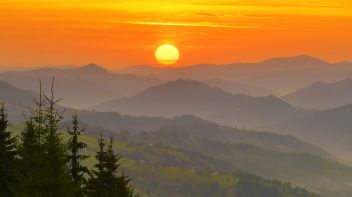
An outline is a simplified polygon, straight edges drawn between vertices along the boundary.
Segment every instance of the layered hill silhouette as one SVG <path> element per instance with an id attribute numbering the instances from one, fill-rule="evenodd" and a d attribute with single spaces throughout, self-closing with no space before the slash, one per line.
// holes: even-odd
<path id="1" fill-rule="evenodd" d="M 27 106 L 31 106 L 32 102 L 32 99 L 38 95 L 35 92 L 23 90 L 16 87 L 12 85 L 2 81 L 0 81 L 0 101 L 7 102 L 8 102 L 11 104 L 24 107 Z"/>
<path id="2" fill-rule="evenodd" d="M 309 188 L 314 191 L 331 194 L 336 192 L 335 188 L 340 188 L 338 197 L 345 192 L 350 192 L 351 188 L 345 184 L 352 174 L 352 169 L 336 162 L 330 154 L 318 147 L 301 141 L 295 137 L 265 132 L 258 132 L 218 125 L 212 122 L 192 116 L 183 116 L 172 118 L 144 117 L 129 116 L 111 112 L 100 112 L 79 110 L 82 126 L 87 128 L 85 134 L 95 136 L 101 131 L 111 134 L 124 145 L 122 149 L 124 157 L 140 163 L 139 173 L 143 174 L 151 172 L 148 167 L 153 169 L 168 168 L 168 166 L 178 167 L 184 169 L 209 170 L 229 174 L 237 170 L 248 171 L 269 178 L 275 178 L 285 181 L 290 181 L 296 185 Z M 15 96 L 27 96 L 28 91 L 24 91 L 7 84 L 0 91 L 3 93 L 16 91 Z M 31 103 L 17 103 L 10 97 L 2 97 L 4 101 L 12 107 L 21 106 L 21 110 L 28 110 L 23 106 Z M 194 83 L 206 89 L 210 88 L 200 82 L 180 80 L 172 83 L 187 83 Z M 65 120 L 68 121 L 74 110 L 69 108 L 65 112 Z M 225 95 L 235 96 L 216 88 L 211 88 Z M 327 184 L 320 179 L 328 180 L 332 189 L 327 189 Z M 11 113 L 22 114 L 23 111 L 12 111 Z M 37 95 L 32 92 L 30 94 L 34 96 Z M 223 96 L 223 100 L 228 97 Z"/>
<path id="3" fill-rule="evenodd" d="M 133 74 L 141 76 L 152 76 L 167 80 L 175 80 L 181 78 L 203 81 L 211 79 L 218 79 L 228 81 L 236 81 L 244 84 L 267 88 L 281 95 L 285 95 L 290 93 L 317 81 L 327 81 L 340 80 L 344 78 L 348 78 L 352 76 L 352 62 L 344 62 L 330 63 L 311 56 L 301 55 L 301 56 L 277 58 L 255 63 L 239 63 L 220 65 L 203 64 L 197 65 L 192 65 L 187 67 L 167 69 L 163 68 L 155 68 L 144 66 L 133 67 L 129 69 L 127 68 L 117 71 L 123 73 Z"/>
<path id="4" fill-rule="evenodd" d="M 339 107 L 345 105 L 352 104 L 352 79 L 348 79 L 344 80 L 331 83 L 319 82 L 314 83 L 309 86 L 299 90 L 284 97 L 284 99 L 294 105 L 307 108 L 326 109 Z"/>
<path id="5" fill-rule="evenodd" d="M 192 135 L 196 135 L 201 138 L 207 139 L 218 138 L 219 140 L 231 142 L 240 142 L 252 144 L 279 151 L 298 152 L 304 152 L 319 155 L 323 157 L 330 157 L 328 153 L 315 146 L 300 141 L 294 137 L 265 132 L 260 132 L 248 131 L 241 129 L 237 129 L 224 126 L 220 126 L 210 121 L 206 120 L 190 115 L 185 115 L 172 118 L 137 116 L 130 116 L 112 112 L 102 112 L 82 110 L 77 110 L 70 108 L 65 108 L 64 119 L 69 123 L 75 110 L 80 114 L 80 118 L 84 124 L 86 124 L 88 128 L 93 127 L 99 127 L 102 129 L 96 129 L 94 134 L 99 134 L 100 130 L 116 131 L 127 130 L 133 133 L 137 133 L 143 131 L 161 130 L 167 128 L 179 127 L 184 129 L 189 128 L 188 134 Z M 20 89 L 1 81 L 0 82 L 0 101 L 5 103 L 9 116 L 10 121 L 14 123 L 24 121 L 23 113 L 28 112 L 28 108 L 33 106 L 33 99 L 37 97 L 37 93 Z M 63 109 L 62 105 L 57 107 Z M 202 127 L 203 132 L 199 132 Z M 89 132 L 92 134 L 93 130 Z"/>
<path id="6" fill-rule="evenodd" d="M 285 121 L 298 117 L 308 112 L 296 108 L 274 96 L 260 97 L 253 97 L 245 95 L 234 95 L 218 88 L 208 86 L 200 82 L 189 80 L 177 80 L 158 86 L 150 88 L 134 96 L 109 101 L 94 107 L 94 109 L 105 111 L 115 111 L 123 114 L 136 115 L 142 115 L 156 117 L 160 116 L 167 117 L 171 117 L 190 114 L 222 124 L 240 127 L 253 127 Z"/>
<path id="7" fill-rule="evenodd" d="M 243 94 L 251 96 L 267 96 L 276 94 L 272 91 L 264 88 L 248 85 L 242 84 L 237 82 L 227 81 L 219 79 L 210 79 L 202 82 L 210 86 L 219 88 L 224 90 L 233 94 Z"/>
<path id="8" fill-rule="evenodd" d="M 313 143 L 322 147 L 335 155 L 339 156 L 339 158 L 343 158 L 351 163 L 352 159 L 350 154 L 352 150 L 352 146 L 351 142 L 352 138 L 351 128 L 352 116 L 352 105 L 349 105 L 340 107 L 315 113 L 309 116 L 303 117 L 266 128 L 272 131 L 288 133 L 306 141 Z"/>
<path id="9" fill-rule="evenodd" d="M 154 118 L 137 116 L 125 116 L 115 113 L 79 111 L 82 122 L 88 128 L 87 131 L 90 135 L 99 135 L 100 131 L 104 131 L 108 134 L 116 135 L 112 131 L 128 131 L 133 134 L 148 131 L 161 131 L 165 130 L 172 131 L 179 131 L 185 133 L 186 135 L 196 137 L 200 139 L 210 140 L 210 139 L 228 143 L 241 143 L 250 144 L 274 151 L 285 152 L 307 153 L 320 156 L 324 158 L 334 159 L 334 157 L 325 151 L 318 147 L 305 142 L 303 142 L 296 138 L 288 135 L 284 135 L 267 132 L 258 132 L 218 125 L 212 122 L 201 119 L 194 116 L 183 116 L 172 118 Z"/>
<path id="10" fill-rule="evenodd" d="M 33 105 L 33 100 L 37 95 L 35 92 L 29 91 L 24 90 L 17 88 L 14 86 L 2 81 L 0 81 L 0 103 L 4 103 L 8 108 L 9 118 L 14 121 L 18 121 L 23 120 L 23 112 L 29 107 Z"/>
<path id="11" fill-rule="evenodd" d="M 38 80 L 41 79 L 44 86 L 43 87 L 44 91 L 48 91 L 50 87 L 48 85 L 55 75 L 55 85 L 56 93 L 66 99 L 63 101 L 63 105 L 82 108 L 91 106 L 97 103 L 110 99 L 132 95 L 147 88 L 161 83 L 159 80 L 152 78 L 118 74 L 111 73 L 102 67 L 95 64 L 90 64 L 76 68 L 45 68 L 28 71 L 6 72 L 0 74 L 0 80 L 2 80 L 25 90 L 38 91 Z"/>
<path id="12" fill-rule="evenodd" d="M 279 113 L 280 122 L 272 121 L 272 125 L 261 126 L 262 129 L 279 133 L 292 135 L 311 143 L 316 144 L 335 154 L 341 158 L 348 158 L 347 154 L 352 150 L 350 128 L 350 122 L 352 122 L 352 104 L 334 109 L 321 112 L 316 112 L 302 113 L 301 115 L 287 118 L 285 113 Z M 138 132 L 144 130 L 157 130 L 169 127 L 173 125 L 176 127 L 186 125 L 190 128 L 194 125 L 203 126 L 205 131 L 209 128 L 216 133 L 226 136 L 222 130 L 228 130 L 227 127 L 222 127 L 209 121 L 192 116 L 181 116 L 173 118 L 122 115 L 114 112 L 104 112 L 80 110 L 81 118 L 87 125 L 107 129 L 111 131 L 124 130 L 128 130 L 132 132 Z M 6 83 L 0 81 L 0 100 L 8 106 L 9 117 L 12 122 L 20 122 L 24 120 L 23 113 L 29 110 L 26 108 L 32 105 L 32 100 L 37 94 L 34 92 L 22 90 Z M 246 139 L 239 136 L 233 138 L 242 140 L 236 142 L 249 142 L 246 140 L 259 138 L 259 143 L 264 143 L 263 139 L 272 139 L 270 147 L 291 147 L 287 144 L 294 143 L 293 141 L 281 144 L 274 142 L 277 135 L 270 135 L 263 133 L 254 134 L 252 138 Z M 201 83 L 193 81 L 184 81 L 180 80 L 172 83 L 188 83 L 200 85 L 204 88 L 214 89 L 219 92 L 215 95 L 223 94 L 221 102 L 227 99 L 233 102 L 232 97 L 239 99 L 235 96 L 216 88 L 211 88 Z M 64 119 L 69 120 L 73 113 L 74 109 L 67 108 Z M 180 110 L 184 105 L 191 108 L 196 106 L 188 104 L 188 99 L 187 102 L 176 105 Z M 234 122 L 239 119 L 237 117 L 244 118 L 240 112 L 229 117 L 234 118 Z M 262 98 L 253 98 L 241 95 L 239 98 L 250 98 L 255 101 Z M 202 109 L 203 105 L 199 105 L 196 110 L 203 113 Z M 285 104 L 285 109 L 291 112 L 292 108 Z M 284 137 L 279 137 L 278 141 L 285 142 Z M 158 109 L 153 102 L 147 105 L 153 104 L 153 109 Z M 150 97 L 152 101 L 159 102 L 154 97 Z M 171 102 L 183 101 L 175 96 L 176 101 Z M 149 113 L 155 113 L 160 112 L 159 109 Z M 200 94 L 203 99 L 207 96 Z M 263 112 L 263 116 L 270 114 Z M 245 135 L 251 135 L 248 133 L 242 133 Z M 252 142 L 251 144 L 259 145 L 256 143 Z M 193 93 L 198 95 L 198 91 Z M 296 151 L 301 148 L 293 149 Z M 225 104 L 224 108 L 229 106 Z M 172 116 L 177 114 L 168 114 Z M 166 99 L 170 97 L 162 97 Z M 301 143 L 300 147 L 304 147 Z M 247 116 L 250 113 L 246 112 Z"/>
<path id="13" fill-rule="evenodd" d="M 162 119 L 169 122 L 160 128 L 147 131 L 131 131 L 111 132 L 116 130 L 104 130 L 104 128 L 84 126 L 87 134 L 95 136 L 98 135 L 97 131 L 102 131 L 107 134 L 110 134 L 125 144 L 122 151 L 126 150 L 124 157 L 136 160 L 155 168 L 155 166 L 180 166 L 200 170 L 205 168 L 224 173 L 231 173 L 236 169 L 251 172 L 257 175 L 289 181 L 296 185 L 307 188 L 325 195 L 346 196 L 351 192 L 350 187 L 344 183 L 349 181 L 352 171 L 349 167 L 342 165 L 331 159 L 313 146 L 303 143 L 293 137 L 264 132 L 256 132 L 219 126 L 207 121 L 199 121 L 191 122 L 196 117 L 179 117 L 174 123 L 172 119 Z M 120 117 L 116 117 L 116 125 L 121 124 Z M 129 116 L 131 125 L 140 123 L 140 121 L 134 122 Z M 88 120 L 90 121 L 95 120 L 100 118 L 95 117 Z M 146 123 L 149 118 L 144 117 L 144 122 Z M 133 119 L 138 119 L 142 117 L 133 117 Z M 133 147 L 137 145 L 142 145 L 142 147 Z M 86 119 L 84 114 L 82 120 Z M 146 173 L 143 170 L 139 173 Z M 153 118 L 154 123 L 157 118 Z M 328 183 L 323 180 L 329 180 Z M 336 190 L 331 188 L 340 188 Z M 113 121 L 111 117 L 111 125 Z"/>

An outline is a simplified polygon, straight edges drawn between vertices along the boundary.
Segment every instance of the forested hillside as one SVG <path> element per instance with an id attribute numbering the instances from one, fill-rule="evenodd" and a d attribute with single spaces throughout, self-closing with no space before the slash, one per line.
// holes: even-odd
<path id="1" fill-rule="evenodd" d="M 160 197 L 169 196 L 176 197 L 180 196 L 209 197 L 217 196 L 232 197 L 287 197 L 317 197 L 318 195 L 311 193 L 304 189 L 296 188 L 290 184 L 275 180 L 264 179 L 250 174 L 237 171 L 232 164 L 195 152 L 158 145 L 144 144 L 133 142 L 127 139 L 125 133 L 119 133 L 115 138 L 115 142 L 112 149 L 122 156 L 121 162 L 123 170 L 131 179 L 132 183 L 135 187 L 135 191 L 142 197 Z M 87 145 L 87 149 L 80 153 L 89 157 L 81 165 L 86 166 L 91 169 L 97 161 L 94 156 L 96 151 L 99 150 L 99 145 L 96 141 L 97 137 L 82 134 L 78 139 Z M 23 129 L 23 125 L 9 127 L 9 131 L 15 135 L 20 133 Z M 64 130 L 62 137 L 66 142 L 71 136 Z"/>
<path id="2" fill-rule="evenodd" d="M 206 155 L 188 150 L 179 150 L 161 145 L 156 146 L 152 144 L 140 143 L 137 136 L 135 142 L 133 137 L 122 140 L 123 135 L 116 134 L 117 144 L 110 136 L 110 142 L 104 139 L 102 131 L 99 138 L 83 135 L 84 130 L 79 127 L 79 118 L 75 113 L 72 117 L 72 126 L 61 131 L 60 126 L 63 119 L 62 113 L 53 94 L 50 96 L 40 93 L 38 97 L 33 100 L 35 107 L 31 108 L 25 122 L 21 125 L 9 127 L 6 110 L 3 103 L 0 112 L 0 172 L 1 176 L 0 183 L 0 194 L 5 197 L 20 196 L 56 197 L 67 196 L 107 197 L 122 196 L 131 197 L 138 193 L 143 196 L 210 196 L 264 197 L 269 196 L 288 197 L 313 197 L 317 196 L 303 189 L 293 187 L 289 184 L 284 184 L 278 181 L 267 180 L 247 174 L 237 173 L 237 169 L 234 165 Z M 125 158 L 123 161 L 116 151 Z M 131 180 L 137 191 L 130 184 Z M 228 169 L 223 171 L 220 166 Z M 136 134 L 143 136 L 144 132 Z M 121 170 L 121 163 L 125 170 Z"/>
<path id="3" fill-rule="evenodd" d="M 293 137 L 264 132 L 257 132 L 217 125 L 209 121 L 203 120 L 193 116 L 182 116 L 174 118 L 156 118 L 127 116 L 109 112 L 79 111 L 82 125 L 86 130 L 85 134 L 95 137 L 92 143 L 89 143 L 95 152 L 97 151 L 95 139 L 102 131 L 106 137 L 110 135 L 115 138 L 116 142 L 123 145 L 115 150 L 121 155 L 134 163 L 146 165 L 153 169 L 174 167 L 189 170 L 194 170 L 210 174 L 215 173 L 220 173 L 224 175 L 230 175 L 238 171 L 244 171 L 267 178 L 273 178 L 299 186 L 324 195 L 334 193 L 344 197 L 349 195 L 352 190 L 348 184 L 352 175 L 352 169 L 336 162 L 333 156 L 321 149 L 313 145 L 305 143 Z M 62 122 L 57 124 L 64 129 L 72 127 L 72 117 L 75 113 L 74 109 L 68 108 L 62 116 Z M 160 155 L 159 149 L 174 153 L 175 151 L 188 156 L 180 158 L 177 154 Z M 30 114 L 24 105 L 20 105 L 18 109 Z M 20 112 L 11 111 L 13 116 L 20 117 Z M 59 111 L 64 110 L 61 106 L 55 105 Z M 136 182 L 139 176 L 132 177 Z M 10 109 L 17 105 L 9 105 Z M 25 130 L 17 128 L 17 132 Z M 9 99 L 9 104 L 13 101 Z M 127 151 L 123 147 L 127 147 Z"/>

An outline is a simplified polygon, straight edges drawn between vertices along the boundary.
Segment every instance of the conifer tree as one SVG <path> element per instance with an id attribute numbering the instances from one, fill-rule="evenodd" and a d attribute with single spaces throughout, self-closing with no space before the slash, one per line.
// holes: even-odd
<path id="1" fill-rule="evenodd" d="M 1 103 L 0 106 L 0 196 L 9 197 L 13 196 L 12 189 L 14 189 L 15 183 L 14 174 L 14 170 L 16 155 L 16 139 L 15 137 L 11 137 L 11 133 L 7 131 L 8 125 L 7 115 L 5 111 L 5 107 L 3 103 Z"/>
<path id="2" fill-rule="evenodd" d="M 98 140 L 99 149 L 95 157 L 98 163 L 94 165 L 95 170 L 92 170 L 90 179 L 89 179 L 87 187 L 87 192 L 88 196 L 93 197 L 98 197 L 100 194 L 102 197 L 106 197 L 105 192 L 106 192 L 104 184 L 104 171 L 105 160 L 106 154 L 104 150 L 106 145 L 104 140 L 102 134 L 101 134 L 99 139 Z"/>
<path id="3" fill-rule="evenodd" d="M 133 189 L 130 185 L 130 180 L 120 172 L 118 172 L 120 166 L 119 161 L 120 161 L 120 157 L 116 155 L 113 150 L 113 142 L 111 138 L 110 143 L 106 149 L 106 144 L 103 138 L 102 133 L 98 141 L 99 146 L 99 150 L 96 154 L 96 160 L 99 162 L 94 166 L 97 170 L 93 170 L 91 179 L 89 180 L 88 187 L 88 196 L 93 197 L 130 197 L 135 196 L 133 193 Z"/>
<path id="4" fill-rule="evenodd" d="M 55 100 L 53 93 L 53 83 L 50 97 L 45 96 L 40 87 L 40 94 L 38 99 L 34 99 L 34 103 L 36 104 L 36 108 L 32 110 L 30 118 L 26 121 L 26 125 L 21 137 L 21 143 L 19 147 L 19 154 L 21 161 L 21 167 L 18 173 L 19 188 L 17 196 L 24 197 L 48 197 L 46 196 L 55 197 L 69 197 L 74 196 L 70 175 L 67 168 L 67 152 L 68 148 L 61 138 L 58 125 L 63 118 L 56 107 L 58 100 Z"/>
<path id="5" fill-rule="evenodd" d="M 134 196 L 133 193 L 133 187 L 130 186 L 130 179 L 122 173 L 120 174 L 122 175 L 117 176 L 118 171 L 120 167 L 120 161 L 121 157 L 115 154 L 113 148 L 113 139 L 111 136 L 110 140 L 110 144 L 108 146 L 106 153 L 106 159 L 107 179 L 106 184 L 107 184 L 109 188 L 111 188 L 110 192 L 111 196 L 126 197 L 130 197 Z"/>
<path id="6" fill-rule="evenodd" d="M 77 189 L 77 196 L 84 196 L 84 191 L 83 189 L 86 183 L 85 175 L 90 173 L 87 167 L 82 165 L 82 161 L 83 161 L 88 158 L 88 156 L 80 154 L 80 151 L 84 150 L 87 146 L 88 145 L 83 142 L 79 141 L 79 137 L 84 131 L 84 129 L 79 129 L 79 120 L 76 111 L 72 117 L 72 129 L 68 129 L 68 133 L 70 134 L 69 145 L 70 152 L 69 157 L 69 171 L 72 177 L 72 182 L 76 185 Z"/>
<path id="7" fill-rule="evenodd" d="M 55 99 L 53 90 L 54 84 L 54 79 L 51 88 L 51 95 L 49 96 L 44 95 L 47 105 L 44 111 L 45 126 L 44 128 L 46 132 L 45 139 L 43 144 L 45 151 L 45 156 L 44 170 L 46 170 L 47 180 L 44 185 L 48 189 L 47 194 L 49 196 L 56 196 L 60 197 L 69 196 L 74 196 L 74 187 L 71 183 L 71 177 L 68 170 L 67 166 L 68 160 L 67 156 L 68 146 L 63 140 L 61 136 L 59 125 L 63 119 L 62 112 L 58 109 L 57 104 L 60 100 Z"/>
<path id="8" fill-rule="evenodd" d="M 16 174 L 18 180 L 19 186 L 16 196 L 21 197 L 28 197 L 32 196 L 37 197 L 45 196 L 45 189 L 42 184 L 46 178 L 46 173 L 43 168 L 45 161 L 45 153 L 43 144 L 45 131 L 44 130 L 44 124 L 45 122 L 43 109 L 46 103 L 43 98 L 43 94 L 41 88 L 41 83 L 40 86 L 40 93 L 38 97 L 32 100 L 36 106 L 36 108 L 30 110 L 30 117 L 26 119 L 24 131 L 21 134 L 21 142 L 18 148 L 20 159 L 20 166 Z"/>

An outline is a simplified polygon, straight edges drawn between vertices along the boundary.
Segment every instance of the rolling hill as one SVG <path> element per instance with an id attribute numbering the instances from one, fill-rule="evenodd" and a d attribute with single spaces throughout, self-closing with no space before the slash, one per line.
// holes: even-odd
<path id="1" fill-rule="evenodd" d="M 243 197 L 256 197 L 260 196 L 281 197 L 315 197 L 319 196 L 291 184 L 272 179 L 266 179 L 247 173 L 239 172 L 240 168 L 235 165 L 225 161 L 201 154 L 203 153 L 191 151 L 184 149 L 180 149 L 154 144 L 149 144 L 150 141 L 139 140 L 146 134 L 141 133 L 131 138 L 124 137 L 119 133 L 115 133 L 115 138 L 114 149 L 123 157 L 121 165 L 123 169 L 124 174 L 132 178 L 132 183 L 136 188 L 141 197 L 177 196 L 208 197 L 219 196 L 230 197 L 234 196 Z M 96 138 L 88 135 L 83 135 L 79 138 L 89 146 L 82 154 L 90 156 L 84 163 L 90 168 L 96 163 L 94 154 L 98 147 L 97 145 Z M 21 128 L 18 126 L 9 128 L 15 133 L 18 134 Z M 63 133 L 63 138 L 67 140 L 68 138 L 67 134 Z M 250 148 L 248 151 L 254 152 Z M 338 167 L 338 171 L 343 169 Z M 338 194 L 339 197 L 343 197 L 342 195 Z"/>
<path id="2" fill-rule="evenodd" d="M 339 197 L 351 195 L 351 187 L 347 184 L 350 180 L 352 171 L 349 167 L 339 164 L 334 161 L 315 155 L 308 153 L 275 150 L 267 146 L 255 145 L 248 143 L 237 143 L 233 140 L 239 137 L 238 142 L 245 138 L 239 134 L 231 135 L 232 131 L 226 135 L 226 132 L 215 130 L 209 134 L 212 129 L 211 127 L 207 130 L 202 127 L 190 127 L 186 125 L 176 125 L 154 131 L 131 133 L 127 131 L 114 132 L 106 131 L 106 136 L 110 134 L 114 136 L 115 141 L 119 143 L 116 149 L 121 155 L 129 161 L 125 163 L 127 173 L 137 180 L 140 187 L 150 192 L 163 191 L 171 189 L 170 187 L 176 180 L 185 181 L 190 177 L 207 177 L 211 180 L 216 181 L 216 177 L 225 175 L 227 177 L 237 171 L 244 171 L 269 178 L 275 178 L 285 182 L 290 181 L 293 185 L 307 188 L 312 191 L 329 196 L 332 194 Z M 99 132 L 103 130 L 84 126 L 86 129 L 86 135 L 93 136 L 100 135 L 96 133 L 91 133 L 92 129 Z M 96 140 L 90 139 L 89 144 L 96 146 Z M 194 180 L 189 183 L 189 189 L 200 186 L 191 184 Z M 172 176 L 178 179 L 164 178 Z M 197 135 L 204 130 L 205 134 Z M 257 136 L 257 140 L 260 141 L 261 137 Z M 266 139 L 274 137 L 275 134 Z M 145 183 L 146 178 L 150 180 Z M 208 177 L 210 174 L 213 178 Z"/>
<path id="3" fill-rule="evenodd" d="M 5 104 L 8 110 L 9 119 L 10 119 L 15 122 L 23 121 L 23 112 L 27 110 L 27 107 L 29 107 L 33 105 L 33 98 L 37 96 L 37 94 L 36 93 L 31 91 L 27 91 L 17 88 L 14 86 L 0 80 L 0 102 L 6 103 Z"/>
<path id="4" fill-rule="evenodd" d="M 137 134 L 142 132 L 151 131 L 169 130 L 174 131 L 180 131 L 185 133 L 190 136 L 196 137 L 207 140 L 211 139 L 231 143 L 243 143 L 250 144 L 270 150 L 282 152 L 288 152 L 307 153 L 320 156 L 320 157 L 333 159 L 333 156 L 316 146 L 303 142 L 296 138 L 288 135 L 283 135 L 267 132 L 258 132 L 221 126 L 211 122 L 203 120 L 193 116 L 183 116 L 170 119 L 162 118 L 136 117 L 130 116 L 124 116 L 114 113 L 103 113 L 79 111 L 81 121 L 87 128 L 87 132 L 91 135 L 98 135 L 101 130 L 108 135 L 113 134 L 117 131 L 127 131 L 132 134 Z M 69 121 L 69 116 L 65 119 Z M 66 125 L 71 125 L 67 121 Z"/>
<path id="5" fill-rule="evenodd" d="M 0 101 L 3 101 L 9 104 L 16 105 L 24 107 L 30 106 L 32 103 L 32 99 L 38 95 L 34 92 L 30 91 L 26 91 L 18 88 L 5 82 L 1 81 L 0 82 Z"/>
<path id="6" fill-rule="evenodd" d="M 215 159 L 216 162 L 207 167 L 203 162 L 199 161 L 195 164 L 220 173 L 228 173 L 236 170 L 245 171 L 269 178 L 275 178 L 284 181 L 289 181 L 295 185 L 307 188 L 312 191 L 318 192 L 324 196 L 349 196 L 352 191 L 348 183 L 351 179 L 351 168 L 340 164 L 334 161 L 324 159 L 310 154 L 274 151 L 250 144 L 223 142 L 216 139 L 203 139 L 196 136 L 189 135 L 181 130 L 164 130 L 166 129 L 155 132 L 140 133 L 130 138 L 133 145 L 137 142 L 148 144 L 149 148 L 145 149 L 149 153 L 153 153 L 152 149 L 159 147 L 170 148 L 180 151 L 185 151 L 193 152 L 191 158 L 197 158 L 196 152 L 204 156 L 203 161 L 208 157 Z M 165 156 L 166 162 L 176 162 L 180 165 L 189 165 L 189 162 L 182 160 L 175 160 L 169 157 Z M 131 153 L 135 156 L 146 163 L 152 162 L 156 160 Z M 126 142 L 128 138 L 121 138 Z M 157 162 L 158 165 L 164 162 Z M 174 153 L 173 155 L 179 155 Z"/>
<path id="7" fill-rule="evenodd" d="M 242 94 L 252 96 L 265 96 L 272 95 L 276 94 L 274 92 L 267 89 L 254 86 L 246 85 L 236 82 L 222 80 L 216 79 L 210 79 L 202 82 L 210 86 L 219 88 L 224 90 L 233 94 Z"/>
<path id="8" fill-rule="evenodd" d="M 272 131 L 284 133 L 296 136 L 304 140 L 309 142 L 320 146 L 342 159 L 351 163 L 352 159 L 351 155 L 352 147 L 351 143 L 352 139 L 351 127 L 352 117 L 352 105 L 344 106 L 315 113 L 309 116 L 302 118 L 285 122 L 278 125 L 273 125 L 267 129 Z"/>
<path id="9" fill-rule="evenodd" d="M 352 79 L 348 79 L 344 80 L 331 83 L 317 82 L 309 86 L 299 90 L 282 98 L 292 104 L 298 106 L 307 108 L 326 109 L 339 107 L 345 105 L 352 104 Z"/>
<path id="10" fill-rule="evenodd" d="M 258 126 L 286 121 L 303 115 L 309 112 L 295 108 L 275 96 L 259 97 L 254 97 L 243 95 L 233 95 L 221 89 L 208 86 L 200 82 L 188 80 L 177 80 L 158 86 L 150 88 L 134 96 L 130 97 L 113 100 L 94 107 L 95 110 L 110 111 L 115 111 L 123 114 L 136 115 L 142 115 L 156 117 L 160 116 L 167 117 L 171 117 L 183 115 L 193 115 L 219 123 L 231 126 L 244 127 L 252 128 Z"/>

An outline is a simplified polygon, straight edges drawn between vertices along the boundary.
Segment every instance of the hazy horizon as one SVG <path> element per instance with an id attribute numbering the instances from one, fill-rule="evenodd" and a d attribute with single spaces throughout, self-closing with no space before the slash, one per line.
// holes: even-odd
<path id="1" fill-rule="evenodd" d="M 35 69 L 56 68 L 61 68 L 65 69 L 76 68 L 92 64 L 94 64 L 110 71 L 116 71 L 143 66 L 145 66 L 157 69 L 171 69 L 186 68 L 191 67 L 197 65 L 215 65 L 219 66 L 237 64 L 251 64 L 260 63 L 271 60 L 276 59 L 302 57 L 310 57 L 318 59 L 331 64 L 342 63 L 348 63 L 352 62 L 352 60 L 346 59 L 342 59 L 333 61 L 329 61 L 325 59 L 320 57 L 307 54 L 295 54 L 297 55 L 279 56 L 272 56 L 257 60 L 239 61 L 231 61 L 223 63 L 213 63 L 201 62 L 190 64 L 175 66 L 155 64 L 139 64 L 125 65 L 109 67 L 106 65 L 96 62 L 82 62 L 78 64 L 67 63 L 61 64 L 50 63 L 48 64 L 30 66 L 28 65 L 15 66 L 11 65 L 0 64 L 0 72 L 4 70 L 1 69 L 5 69 L 5 71 L 28 70 Z"/>

